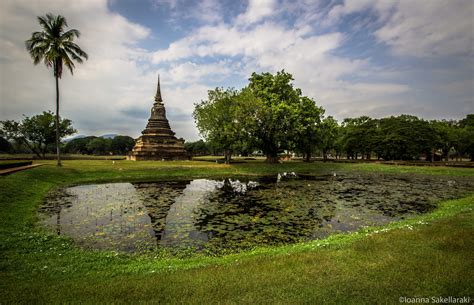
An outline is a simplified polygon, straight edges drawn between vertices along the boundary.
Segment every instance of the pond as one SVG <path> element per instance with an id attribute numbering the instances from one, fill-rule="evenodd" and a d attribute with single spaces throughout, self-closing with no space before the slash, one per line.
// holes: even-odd
<path id="1" fill-rule="evenodd" d="M 224 251 L 237 251 L 261 245 L 279 245 L 322 238 L 334 233 L 355 231 L 364 226 L 379 225 L 433 210 L 438 201 L 461 197 L 474 189 L 472 179 L 433 176 L 336 173 L 318 176 L 289 173 L 282 173 L 275 176 L 251 178 L 198 179 L 183 181 L 170 181 L 138 183 L 114 183 L 81 185 L 58 190 L 49 194 L 41 211 L 43 224 L 60 234 L 68 236 L 85 248 L 104 249 L 133 252 L 156 249 L 161 247 L 175 250 L 191 247 L 199 251 L 205 250 L 215 254 Z"/>

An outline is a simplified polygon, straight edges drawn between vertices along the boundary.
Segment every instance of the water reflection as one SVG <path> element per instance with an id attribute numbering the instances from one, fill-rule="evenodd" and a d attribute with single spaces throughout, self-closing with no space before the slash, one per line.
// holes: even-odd
<path id="1" fill-rule="evenodd" d="M 362 226 L 381 224 L 411 215 L 431 211 L 438 200 L 458 197 L 472 189 L 472 181 L 410 176 L 358 175 L 332 175 L 323 176 L 299 175 L 295 173 L 283 173 L 254 179 L 198 179 L 190 181 L 180 181 L 145 183 L 115 183 L 77 186 L 51 193 L 42 209 L 45 224 L 63 235 L 70 236 L 81 245 L 89 248 L 137 251 L 159 247 L 177 248 L 190 246 L 215 252 L 225 249 L 238 250 L 265 244 L 282 244 L 324 237 L 335 232 L 354 231 Z"/>
<path id="2" fill-rule="evenodd" d="M 42 210 L 51 216 L 44 221 L 47 225 L 54 227 L 58 234 L 70 236 L 79 243 L 90 248 L 107 249 L 113 249 L 117 247 L 121 250 L 128 251 L 135 251 L 145 248 L 153 247 L 155 243 L 152 225 L 146 209 L 138 196 L 134 186 L 129 183 L 116 183 L 112 184 L 87 185 L 72 187 L 54 196 L 49 196 L 47 204 Z"/>

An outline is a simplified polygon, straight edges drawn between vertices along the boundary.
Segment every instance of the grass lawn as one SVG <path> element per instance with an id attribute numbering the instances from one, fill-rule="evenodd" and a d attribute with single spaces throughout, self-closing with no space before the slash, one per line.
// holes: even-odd
<path id="1" fill-rule="evenodd" d="M 474 298 L 474 195 L 441 203 L 435 212 L 379 228 L 369 228 L 350 234 L 335 235 L 329 238 L 290 246 L 259 248 L 251 251 L 219 257 L 211 257 L 184 253 L 180 258 L 159 254 L 124 254 L 107 251 L 87 251 L 76 247 L 69 239 L 53 235 L 37 225 L 37 210 L 47 192 L 52 188 L 65 185 L 97 182 L 162 180 L 198 177 L 218 177 L 234 175 L 256 175 L 286 171 L 313 173 L 327 173 L 343 171 L 357 171 L 462 176 L 474 177 L 474 169 L 438 167 L 416 167 L 369 164 L 337 164 L 290 162 L 268 166 L 259 160 L 228 165 L 209 162 L 188 161 L 176 162 L 143 162 L 94 160 L 66 161 L 62 168 L 56 168 L 53 161 L 40 161 L 47 165 L 0 178 L 0 303 L 132 303 L 225 304 L 319 304 L 323 303 L 346 304 L 399 304 L 399 297 L 464 296 Z"/>

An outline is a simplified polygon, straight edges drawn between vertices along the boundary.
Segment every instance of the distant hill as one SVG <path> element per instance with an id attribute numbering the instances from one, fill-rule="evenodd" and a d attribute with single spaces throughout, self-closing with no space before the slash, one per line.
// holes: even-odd
<path id="1" fill-rule="evenodd" d="M 87 135 L 76 135 L 69 138 L 62 140 L 66 143 L 72 140 L 77 139 L 88 137 L 90 137 Z M 119 135 L 117 134 L 104 134 L 106 135 L 99 136 L 99 137 L 107 139 L 112 139 Z"/>
<path id="2" fill-rule="evenodd" d="M 63 142 L 68 142 L 75 139 L 84 138 L 88 136 L 82 135 L 76 135 L 71 137 L 70 137 L 63 140 Z"/>
<path id="3" fill-rule="evenodd" d="M 119 135 L 117 134 L 107 134 L 100 136 L 101 138 L 112 139 L 116 137 L 117 136 Z"/>

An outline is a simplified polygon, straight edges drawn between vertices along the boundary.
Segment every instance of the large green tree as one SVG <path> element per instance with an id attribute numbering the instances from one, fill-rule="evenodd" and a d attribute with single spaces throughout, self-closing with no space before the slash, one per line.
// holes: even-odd
<path id="1" fill-rule="evenodd" d="M 336 144 L 338 133 L 339 126 L 336 120 L 332 116 L 328 116 L 322 120 L 321 124 L 320 133 L 320 137 L 318 145 L 323 155 L 323 159 L 327 161 L 328 153 L 329 151 L 336 148 Z M 336 154 L 337 156 L 337 151 Z"/>
<path id="2" fill-rule="evenodd" d="M 252 74 L 248 88 L 253 95 L 257 98 L 258 103 L 256 107 L 255 117 L 251 118 L 255 123 L 252 129 L 252 135 L 255 140 L 256 145 L 265 154 L 267 162 L 272 163 L 278 162 L 278 153 L 285 149 L 289 149 L 294 142 L 294 138 L 297 134 L 302 94 L 301 90 L 293 87 L 292 80 L 292 75 L 282 70 L 274 75 L 270 73 Z"/>
<path id="3" fill-rule="evenodd" d="M 95 137 L 88 142 L 86 146 L 87 150 L 91 152 L 92 154 L 97 155 L 103 155 L 110 154 L 111 152 L 111 148 L 112 140 L 110 139 L 99 137 Z"/>
<path id="4" fill-rule="evenodd" d="M 135 145 L 135 141 L 132 137 L 128 136 L 118 135 L 111 140 L 110 148 L 112 153 L 116 155 L 124 155 L 131 151 Z"/>
<path id="5" fill-rule="evenodd" d="M 323 134 L 322 127 L 322 117 L 324 113 L 324 108 L 316 106 L 315 101 L 307 97 L 300 97 L 300 102 L 295 111 L 296 119 L 292 126 L 294 135 L 292 138 L 294 142 L 295 149 L 303 153 L 304 157 L 304 161 L 309 162 L 311 159 L 312 154 L 315 148 L 322 143 Z"/>
<path id="6" fill-rule="evenodd" d="M 241 150 L 248 146 L 247 142 L 249 138 L 249 134 L 247 130 L 249 116 L 248 112 L 253 109 L 250 105 L 253 101 L 252 97 L 246 92 L 242 92 L 232 89 L 217 88 L 208 92 L 208 99 L 196 104 L 193 114 L 198 129 L 202 137 L 211 145 L 223 151 L 226 164 L 230 162 L 232 154 L 237 150 Z"/>
<path id="7" fill-rule="evenodd" d="M 64 148 L 64 152 L 66 153 L 73 154 L 92 154 L 92 150 L 91 152 L 87 147 L 87 144 L 97 137 L 93 136 L 88 136 L 86 137 L 81 137 L 69 140 L 66 144 Z"/>
<path id="8" fill-rule="evenodd" d="M 359 155 L 363 158 L 370 159 L 372 153 L 375 149 L 377 142 L 377 120 L 371 118 L 367 116 L 363 116 L 355 118 L 347 118 L 343 121 L 342 125 L 344 129 L 344 149 L 349 159 L 350 158 L 357 159 Z"/>
<path id="9" fill-rule="evenodd" d="M 474 114 L 469 114 L 459 122 L 460 129 L 459 136 L 458 147 L 460 154 L 464 154 L 469 155 L 472 161 L 474 161 Z"/>
<path id="10" fill-rule="evenodd" d="M 444 120 L 431 120 L 430 124 L 434 131 L 435 148 L 442 150 L 442 157 L 446 160 L 444 161 L 449 161 L 448 156 L 449 158 L 449 153 L 454 147 L 456 143 L 459 139 L 458 134 L 458 122 L 451 120 L 450 121 Z"/>
<path id="11" fill-rule="evenodd" d="M 53 67 L 53 74 L 55 78 L 56 92 L 56 143 L 57 165 L 61 167 L 60 150 L 60 128 L 59 105 L 59 85 L 58 80 L 61 78 L 64 65 L 68 68 L 72 74 L 75 67 L 74 62 L 82 63 L 88 56 L 78 45 L 74 43 L 74 39 L 80 37 L 80 32 L 75 29 L 65 30 L 68 26 L 66 19 L 62 16 L 49 13 L 45 16 L 39 16 L 38 21 L 42 29 L 41 31 L 32 33 L 31 38 L 26 41 L 26 47 L 33 60 L 35 65 L 42 62 L 49 68 Z"/>
<path id="12" fill-rule="evenodd" d="M 44 158 L 45 155 L 49 147 L 55 143 L 56 139 L 56 126 L 55 117 L 52 112 L 48 111 L 41 114 L 30 117 L 25 116 L 21 122 L 10 120 L 0 122 L 1 126 L 0 132 L 5 138 L 19 142 L 25 145 L 40 158 Z M 77 132 L 72 126 L 71 120 L 67 119 L 61 119 L 59 123 L 59 135 L 60 139 L 73 134 Z"/>
<path id="13" fill-rule="evenodd" d="M 427 160 L 431 160 L 436 140 L 436 134 L 433 128 L 428 121 L 422 120 L 415 116 L 405 114 L 396 117 L 392 116 L 387 118 L 380 119 L 379 124 L 381 138 L 379 145 L 379 153 L 382 158 L 386 160 L 412 160 L 417 159 L 421 156 L 425 155 Z"/>

